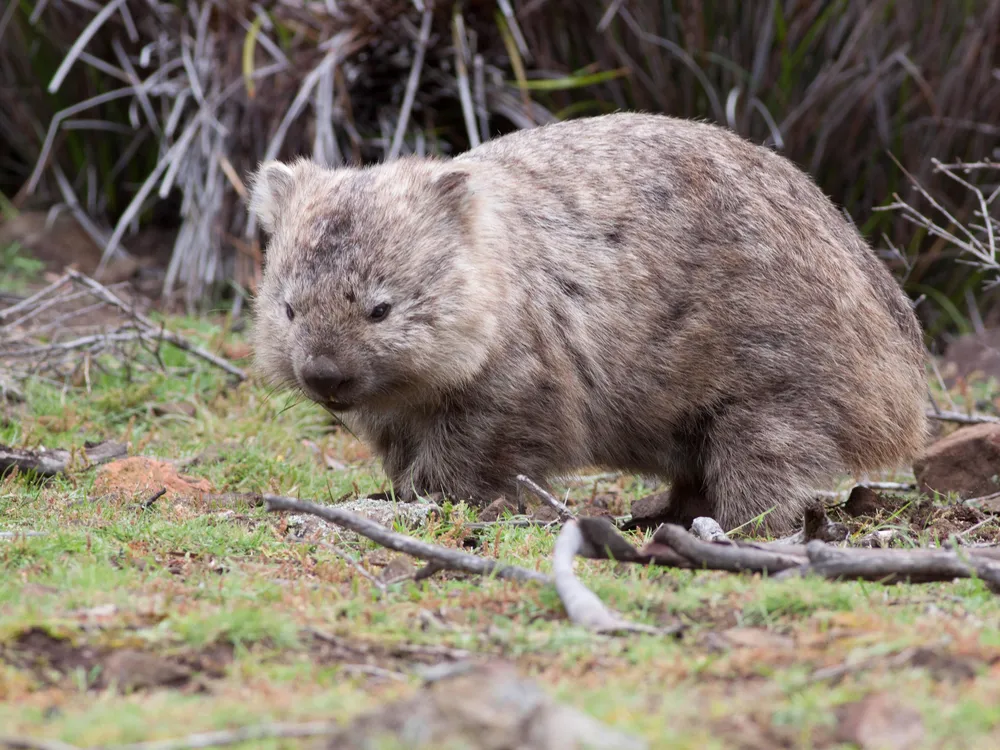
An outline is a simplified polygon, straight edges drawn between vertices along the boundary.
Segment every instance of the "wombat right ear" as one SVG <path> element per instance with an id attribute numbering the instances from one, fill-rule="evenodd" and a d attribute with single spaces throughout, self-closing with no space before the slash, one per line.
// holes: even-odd
<path id="1" fill-rule="evenodd" d="M 291 192 L 294 181 L 294 174 L 288 166 L 278 161 L 270 161 L 261 165 L 251 178 L 250 208 L 257 216 L 264 229 L 269 232 L 273 230 L 279 213 L 283 208 Z"/>

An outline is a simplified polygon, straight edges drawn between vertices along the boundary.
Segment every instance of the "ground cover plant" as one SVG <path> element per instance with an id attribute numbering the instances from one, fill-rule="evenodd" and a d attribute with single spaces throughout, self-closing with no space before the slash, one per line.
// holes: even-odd
<path id="1" fill-rule="evenodd" d="M 306 516 L 267 513 L 258 498 L 267 492 L 340 505 L 385 489 L 383 476 L 362 444 L 330 425 L 320 409 L 236 377 L 189 351 L 162 342 L 156 352 L 107 350 L 87 378 L 19 378 L 2 403 L 0 445 L 71 451 L 70 468 L 53 477 L 7 469 L 0 485 L 0 735 L 105 747 L 259 725 L 321 729 L 317 722 L 344 722 L 418 692 L 426 669 L 470 662 L 509 662 L 555 698 L 656 747 L 991 747 L 1000 738 L 998 597 L 983 580 L 891 585 L 685 570 L 577 559 L 577 575 L 599 598 L 630 621 L 658 629 L 657 633 L 597 634 L 572 623 L 550 584 L 477 577 L 446 571 L 415 581 L 418 562 Z M 893 533 L 895 547 L 995 540 L 1000 519 L 968 503 L 906 491 L 908 476 L 878 477 L 905 489 L 878 490 L 877 501 L 856 517 L 834 506 L 830 518 L 848 525 L 853 543 L 875 532 Z M 505 516 L 488 524 L 471 508 L 446 503 L 425 521 L 396 517 L 387 524 L 418 539 L 547 573 L 558 529 Z M 659 488 L 636 477 L 570 477 L 558 487 L 574 513 L 628 516 L 631 504 Z M 241 369 L 249 364 L 245 334 L 226 313 L 192 319 L 149 312 L 144 315 Z M 990 381 L 936 398 L 996 414 Z M 89 467 L 80 455 L 105 440 L 123 444 L 127 456 Z M 3 281 L 22 299 L 46 282 L 28 271 L 9 272 Z M 309 740 L 288 737 L 252 740 L 253 747 L 293 747 Z M 650 531 L 624 532 L 637 547 L 650 539 Z M 555 516 L 543 507 L 528 512 L 547 522 Z"/>

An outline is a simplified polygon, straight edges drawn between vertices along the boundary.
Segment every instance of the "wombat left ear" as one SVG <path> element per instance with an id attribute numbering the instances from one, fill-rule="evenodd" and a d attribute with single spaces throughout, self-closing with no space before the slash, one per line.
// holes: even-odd
<path id="1" fill-rule="evenodd" d="M 266 231 L 273 231 L 279 213 L 284 207 L 293 187 L 294 174 L 289 166 L 277 161 L 270 161 L 261 165 L 251 178 L 250 208 L 256 215 Z"/>

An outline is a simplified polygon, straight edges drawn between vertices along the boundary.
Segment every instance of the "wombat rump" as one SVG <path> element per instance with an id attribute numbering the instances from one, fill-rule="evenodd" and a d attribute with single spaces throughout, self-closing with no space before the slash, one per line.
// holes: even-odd
<path id="1" fill-rule="evenodd" d="M 251 206 L 270 238 L 254 313 L 256 368 L 273 384 L 297 389 L 338 416 L 377 453 L 399 499 L 435 492 L 481 504 L 515 493 L 517 473 L 541 480 L 591 467 L 657 476 L 670 482 L 670 519 L 682 523 L 710 514 L 727 530 L 761 515 L 775 532 L 796 523 L 817 488 L 842 473 L 857 474 L 906 463 L 923 448 L 926 432 L 924 350 L 920 327 L 907 298 L 861 236 L 807 175 L 785 158 L 718 126 L 657 115 L 622 113 L 563 122 L 504 135 L 451 159 L 411 157 L 363 168 L 327 168 L 305 160 L 263 163 L 253 176 Z"/>

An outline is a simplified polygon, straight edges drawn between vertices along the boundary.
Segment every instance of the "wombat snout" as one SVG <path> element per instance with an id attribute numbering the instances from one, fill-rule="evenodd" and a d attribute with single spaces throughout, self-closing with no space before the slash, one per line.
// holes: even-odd
<path id="1" fill-rule="evenodd" d="M 305 389 L 313 394 L 317 401 L 330 404 L 334 406 L 345 405 L 349 402 L 355 379 L 341 369 L 330 357 L 323 355 L 308 357 L 301 369 L 299 375 Z"/>

